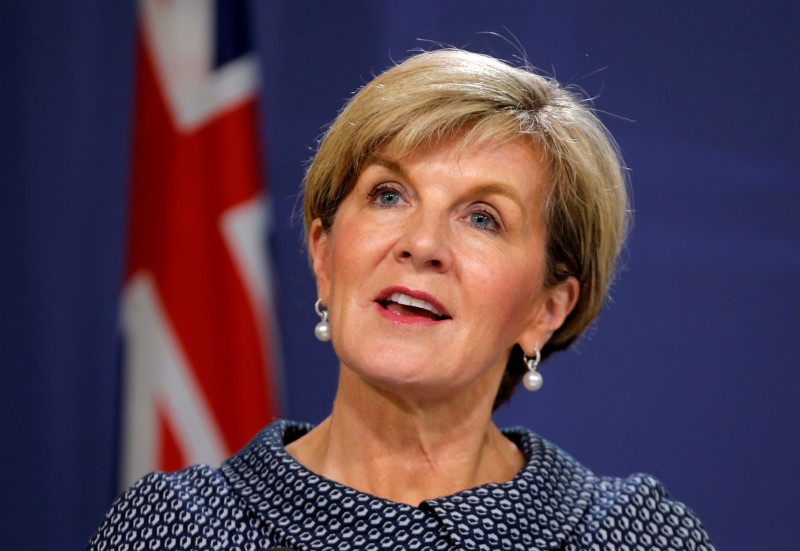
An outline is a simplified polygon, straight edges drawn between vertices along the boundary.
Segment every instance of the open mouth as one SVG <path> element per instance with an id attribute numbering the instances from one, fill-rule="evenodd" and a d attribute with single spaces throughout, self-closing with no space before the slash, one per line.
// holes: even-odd
<path id="1" fill-rule="evenodd" d="M 409 317 L 425 318 L 434 321 L 440 321 L 450 319 L 450 316 L 442 312 L 430 302 L 398 292 L 395 292 L 386 298 L 378 302 L 382 307 L 400 316 Z"/>

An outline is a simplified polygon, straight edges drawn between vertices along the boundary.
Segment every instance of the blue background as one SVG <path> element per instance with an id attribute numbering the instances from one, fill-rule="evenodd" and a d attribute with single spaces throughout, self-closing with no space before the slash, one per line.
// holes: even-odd
<path id="1" fill-rule="evenodd" d="M 335 389 L 336 363 L 327 346 L 312 339 L 314 291 L 303 248 L 299 220 L 293 221 L 304 164 L 323 128 L 355 89 L 412 49 L 443 42 L 512 59 L 517 39 L 534 65 L 588 91 L 619 142 L 632 174 L 636 224 L 625 255 L 626 267 L 592 336 L 544 365 L 544 390 L 534 395 L 521 392 L 497 416 L 499 425 L 524 424 L 548 437 L 600 474 L 652 473 L 702 518 L 719 549 L 790 549 L 796 545 L 798 435 L 800 431 L 798 330 L 800 326 L 800 154 L 797 38 L 800 10 L 794 2 L 475 1 L 323 2 L 286 0 L 254 3 L 256 42 L 264 63 L 263 122 L 274 222 L 272 241 L 285 371 L 286 417 L 319 422 L 326 414 Z M 82 2 L 3 2 L 0 6 L 0 368 L 0 546 L 4 549 L 81 549 L 114 497 L 119 383 L 117 316 L 124 250 L 130 164 L 135 8 L 127 3 L 86 0 Z"/>

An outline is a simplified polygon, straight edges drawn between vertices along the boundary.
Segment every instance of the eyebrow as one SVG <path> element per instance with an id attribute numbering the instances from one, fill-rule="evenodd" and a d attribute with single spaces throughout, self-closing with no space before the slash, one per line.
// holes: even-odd
<path id="1" fill-rule="evenodd" d="M 363 170 L 367 168 L 371 165 L 377 165 L 385 168 L 405 178 L 406 177 L 406 173 L 402 165 L 398 162 L 392 159 L 383 156 L 379 154 L 373 153 L 366 161 L 363 166 Z"/>
<path id="2" fill-rule="evenodd" d="M 516 192 L 508 187 L 500 183 L 490 182 L 488 183 L 480 184 L 475 187 L 470 189 L 470 192 L 479 195 L 500 195 L 506 197 L 517 205 L 527 221 L 527 212 L 524 204 L 522 200 Z"/>

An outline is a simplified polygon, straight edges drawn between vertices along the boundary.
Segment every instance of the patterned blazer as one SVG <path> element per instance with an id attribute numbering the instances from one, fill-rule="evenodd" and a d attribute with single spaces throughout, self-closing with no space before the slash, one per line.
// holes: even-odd
<path id="1" fill-rule="evenodd" d="M 647 475 L 634 475 L 624 479 L 598 477 L 555 446 L 522 427 L 502 431 L 523 451 L 526 463 L 513 480 L 502 484 L 487 484 L 444 497 L 427 500 L 414 507 L 365 494 L 322 477 L 304 468 L 285 451 L 284 445 L 307 433 L 311 425 L 279 420 L 262 431 L 248 445 L 218 468 L 196 466 L 174 473 L 153 473 L 139 480 L 116 500 L 89 545 L 90 550 L 183 549 L 266 549 L 282 547 L 299 550 L 539 550 L 714 550 L 701 523 L 685 505 L 671 499 L 659 483 Z"/>

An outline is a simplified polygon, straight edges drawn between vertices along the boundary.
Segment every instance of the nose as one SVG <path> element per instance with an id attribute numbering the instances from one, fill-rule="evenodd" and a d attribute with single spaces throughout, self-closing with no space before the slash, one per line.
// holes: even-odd
<path id="1" fill-rule="evenodd" d="M 420 208 L 414 215 L 408 217 L 400 229 L 401 235 L 395 246 L 395 258 L 400 262 L 413 264 L 417 270 L 432 270 L 438 272 L 443 272 L 449 270 L 452 264 L 453 254 L 451 247 L 451 239 L 449 222 L 446 215 Z"/>

